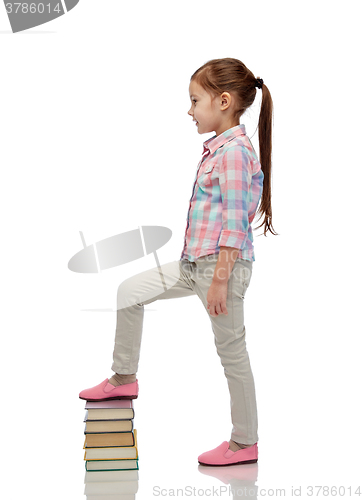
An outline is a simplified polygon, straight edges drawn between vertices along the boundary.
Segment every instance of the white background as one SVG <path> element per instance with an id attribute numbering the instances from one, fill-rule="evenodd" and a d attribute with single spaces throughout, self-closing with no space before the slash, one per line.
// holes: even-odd
<path id="1" fill-rule="evenodd" d="M 152 256 L 93 276 L 68 271 L 68 259 L 83 247 L 79 231 L 83 232 L 87 244 L 144 225 L 168 226 L 173 232 L 171 241 L 157 252 L 161 263 L 180 259 L 192 186 L 203 142 L 213 134 L 199 135 L 187 112 L 190 105 L 188 89 L 191 74 L 210 58 L 237 57 L 266 82 L 274 102 L 272 222 L 279 235 L 258 236 L 262 229 L 255 231 L 255 260 L 252 280 L 245 301 L 247 344 L 255 379 L 259 417 L 258 485 L 262 499 L 264 489 L 302 487 L 301 498 L 307 498 L 307 485 L 358 487 L 361 478 L 362 448 L 361 201 L 362 171 L 361 132 L 361 48 L 359 2 L 213 1 L 141 2 L 83 0 L 67 15 L 31 30 L 13 34 L 4 8 L 0 8 L 1 80 L 1 334 L 1 414 L 3 491 L 9 483 L 8 500 L 23 498 L 32 491 L 40 499 L 83 499 L 84 404 L 77 393 L 110 377 L 116 317 L 114 312 L 86 312 L 81 309 L 115 308 L 117 286 L 127 277 L 155 266 Z M 139 370 L 140 397 L 135 402 L 135 427 L 138 431 L 140 463 L 138 500 L 153 498 L 154 486 L 166 489 L 193 487 L 201 489 L 231 485 L 232 468 L 214 468 L 210 477 L 198 467 L 197 456 L 230 438 L 231 427 L 228 386 L 216 351 L 209 321 L 197 296 L 155 303 L 145 307 L 144 331 Z M 258 102 L 242 121 L 251 137 L 257 125 Z M 258 151 L 257 132 L 251 140 Z"/>

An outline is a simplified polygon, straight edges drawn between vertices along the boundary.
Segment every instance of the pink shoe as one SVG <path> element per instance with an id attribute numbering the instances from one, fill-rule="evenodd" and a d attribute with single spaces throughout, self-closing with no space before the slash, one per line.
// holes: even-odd
<path id="1" fill-rule="evenodd" d="M 202 454 L 198 457 L 198 460 L 201 465 L 216 466 L 223 466 L 241 464 L 256 463 L 258 459 L 258 450 L 257 443 L 250 447 L 239 450 L 235 452 L 229 449 L 229 442 L 225 441 L 223 443 L 214 449 L 206 452 Z"/>
<path id="2" fill-rule="evenodd" d="M 138 384 L 138 380 L 132 383 L 116 386 L 114 386 L 107 381 L 110 379 L 106 379 L 98 385 L 92 388 L 84 390 L 79 393 L 79 398 L 90 401 L 99 401 L 121 399 L 137 399 L 139 390 Z"/>

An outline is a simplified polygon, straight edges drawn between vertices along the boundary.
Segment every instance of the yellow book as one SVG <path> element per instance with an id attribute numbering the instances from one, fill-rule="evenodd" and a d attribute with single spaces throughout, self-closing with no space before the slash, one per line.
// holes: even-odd
<path id="1" fill-rule="evenodd" d="M 130 432 L 122 432 L 118 433 L 114 432 L 108 433 L 96 433 L 86 434 L 85 441 L 85 448 L 112 447 L 129 447 L 134 445 L 134 436 L 132 431 Z"/>
<path id="2" fill-rule="evenodd" d="M 138 459 L 137 434 L 136 428 L 133 430 L 135 443 L 133 446 L 111 447 L 104 447 L 86 448 L 86 439 L 83 448 L 85 449 L 84 460 L 108 460 L 131 459 Z"/>

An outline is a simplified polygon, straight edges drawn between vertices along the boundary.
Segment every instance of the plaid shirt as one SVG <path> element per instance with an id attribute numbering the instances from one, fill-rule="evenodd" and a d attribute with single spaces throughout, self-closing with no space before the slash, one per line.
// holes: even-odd
<path id="1" fill-rule="evenodd" d="M 259 161 L 252 145 L 246 134 L 245 126 L 241 124 L 203 142 L 204 149 L 202 158 L 198 165 L 192 195 L 190 201 L 183 249 L 180 260 L 185 259 L 192 261 L 206 255 L 219 253 L 221 246 L 231 247 L 239 249 L 237 257 L 251 261 L 255 260 L 253 243 L 252 224 L 262 193 L 264 175 Z"/>

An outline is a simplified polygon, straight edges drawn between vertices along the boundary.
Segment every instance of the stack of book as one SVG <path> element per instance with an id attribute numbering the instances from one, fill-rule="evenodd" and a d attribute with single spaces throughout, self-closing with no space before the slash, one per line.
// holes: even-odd
<path id="1" fill-rule="evenodd" d="M 89 500 L 96 500 L 103 499 L 108 497 L 113 500 L 134 500 L 138 487 L 138 463 L 137 432 L 134 428 L 134 411 L 132 398 L 122 400 L 96 401 L 87 401 L 85 407 L 86 411 L 85 422 L 85 439 L 84 446 L 85 452 L 84 457 L 86 470 L 85 481 L 85 494 Z"/>

